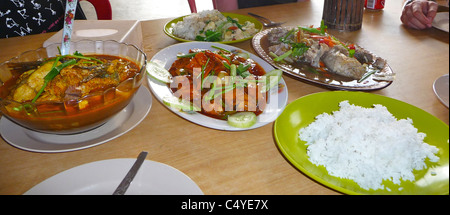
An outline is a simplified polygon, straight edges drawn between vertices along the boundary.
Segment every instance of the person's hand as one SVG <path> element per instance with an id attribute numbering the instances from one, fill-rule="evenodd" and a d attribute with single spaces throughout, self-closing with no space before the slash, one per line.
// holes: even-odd
<path id="1" fill-rule="evenodd" d="M 436 15 L 438 7 L 438 5 L 436 2 L 424 0 L 416 0 L 404 6 L 401 17 L 401 21 L 407 26 L 416 29 L 424 29 L 432 27 L 432 22 Z"/>

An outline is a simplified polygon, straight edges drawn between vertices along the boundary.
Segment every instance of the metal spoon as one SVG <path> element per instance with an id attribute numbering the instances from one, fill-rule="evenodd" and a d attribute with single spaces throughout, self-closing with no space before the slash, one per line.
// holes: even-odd
<path id="1" fill-rule="evenodd" d="M 67 0 L 66 2 L 66 6 L 64 20 L 63 33 L 61 45 L 61 55 L 65 55 L 69 54 L 70 48 L 71 37 L 72 35 L 73 24 L 75 16 L 76 8 L 78 0 Z"/>
<path id="2" fill-rule="evenodd" d="M 274 22 L 269 19 L 256 14 L 254 14 L 249 12 L 248 14 L 258 19 L 262 22 L 265 27 L 274 27 L 279 26 L 287 22 Z"/>

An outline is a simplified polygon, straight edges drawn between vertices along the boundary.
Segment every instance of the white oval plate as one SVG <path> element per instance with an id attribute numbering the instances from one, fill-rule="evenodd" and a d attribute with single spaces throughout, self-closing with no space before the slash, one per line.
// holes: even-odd
<path id="1" fill-rule="evenodd" d="M 228 125 L 227 121 L 212 118 L 199 113 L 188 113 L 166 106 L 173 112 L 185 119 L 194 123 L 213 129 L 231 131 L 238 131 L 254 129 L 263 126 L 272 122 L 279 116 L 286 106 L 288 98 L 288 90 L 284 79 L 281 79 L 279 83 L 284 87 L 279 90 L 275 87 L 269 92 L 268 101 L 266 108 L 263 113 L 258 116 L 258 120 L 256 124 L 249 128 L 238 128 Z M 177 59 L 177 55 L 182 53 L 187 54 L 190 49 L 205 49 L 215 51 L 216 49 L 211 46 L 216 46 L 230 51 L 233 50 L 240 50 L 248 53 L 247 51 L 231 46 L 217 43 L 201 42 L 189 42 L 187 43 L 181 43 L 170 46 L 160 51 L 154 55 L 151 61 L 155 62 L 162 66 L 166 69 L 169 70 L 174 61 Z M 173 94 L 172 93 L 167 85 L 154 80 L 148 76 L 150 89 L 157 99 L 162 103 L 162 99 Z M 266 72 L 268 72 L 274 69 L 270 64 L 253 54 L 249 53 L 251 59 L 258 63 Z"/>
<path id="2" fill-rule="evenodd" d="M 110 160 L 97 161 L 75 167 L 57 174 L 45 180 L 24 193 L 24 195 L 111 195 L 120 183 L 136 160 L 134 159 L 112 159 Z M 190 179 L 187 175 L 172 167 L 155 161 L 145 160 L 125 194 L 128 195 L 203 195 L 203 193 L 196 183 Z"/>

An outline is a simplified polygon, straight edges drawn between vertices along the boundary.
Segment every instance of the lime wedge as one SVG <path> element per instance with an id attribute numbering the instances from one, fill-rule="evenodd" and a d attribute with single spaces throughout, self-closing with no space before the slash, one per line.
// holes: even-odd
<path id="1" fill-rule="evenodd" d="M 255 113 L 251 112 L 239 112 L 229 116 L 227 121 L 229 125 L 239 128 L 248 128 L 252 126 L 256 123 L 257 119 L 257 117 Z"/>
<path id="2" fill-rule="evenodd" d="M 170 74 L 168 70 L 167 70 L 163 67 L 155 62 L 152 61 L 148 61 L 147 66 L 147 72 L 151 78 L 165 84 L 170 83 L 172 79 L 172 75 Z"/>
<path id="3" fill-rule="evenodd" d="M 264 75 L 266 78 L 266 87 L 262 87 L 261 89 L 261 92 L 265 93 L 278 84 L 281 79 L 283 72 L 284 71 L 276 69 L 269 72 Z"/>
<path id="4" fill-rule="evenodd" d="M 169 97 L 164 97 L 162 100 L 164 104 L 170 107 L 174 108 L 178 110 L 189 111 L 201 111 L 201 109 L 189 102 L 178 98 L 174 96 L 167 96 Z"/>

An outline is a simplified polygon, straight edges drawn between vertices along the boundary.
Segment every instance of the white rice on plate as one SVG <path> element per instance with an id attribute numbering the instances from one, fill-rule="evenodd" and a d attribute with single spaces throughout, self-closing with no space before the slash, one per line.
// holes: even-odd
<path id="1" fill-rule="evenodd" d="M 372 108 L 366 108 L 350 104 L 347 100 L 339 103 L 340 109 L 331 114 L 325 113 L 318 115 L 315 121 L 306 127 L 299 130 L 299 138 L 306 142 L 308 159 L 317 166 L 324 166 L 330 175 L 355 181 L 362 188 L 368 190 L 384 189 L 383 181 L 391 181 L 395 184 L 401 184 L 400 179 L 404 181 L 415 181 L 413 171 L 427 168 L 425 162 L 427 158 L 432 162 L 436 162 L 440 159 L 435 155 L 439 149 L 424 142 L 425 134 L 417 131 L 410 118 L 397 120 L 383 105 L 376 105 Z"/>
<path id="2" fill-rule="evenodd" d="M 229 28 L 236 25 L 228 21 L 226 17 L 222 13 L 217 10 L 206 10 L 200 12 L 189 15 L 184 17 L 183 20 L 176 23 L 172 23 L 172 34 L 180 38 L 194 41 L 198 35 L 205 36 L 203 32 L 209 30 L 221 32 L 222 36 L 222 41 L 230 41 L 242 39 L 255 35 L 259 31 L 255 28 L 255 24 L 247 20 L 245 23 L 240 23 L 243 30 L 239 29 L 229 30 Z M 235 20 L 239 22 L 236 18 Z"/>

